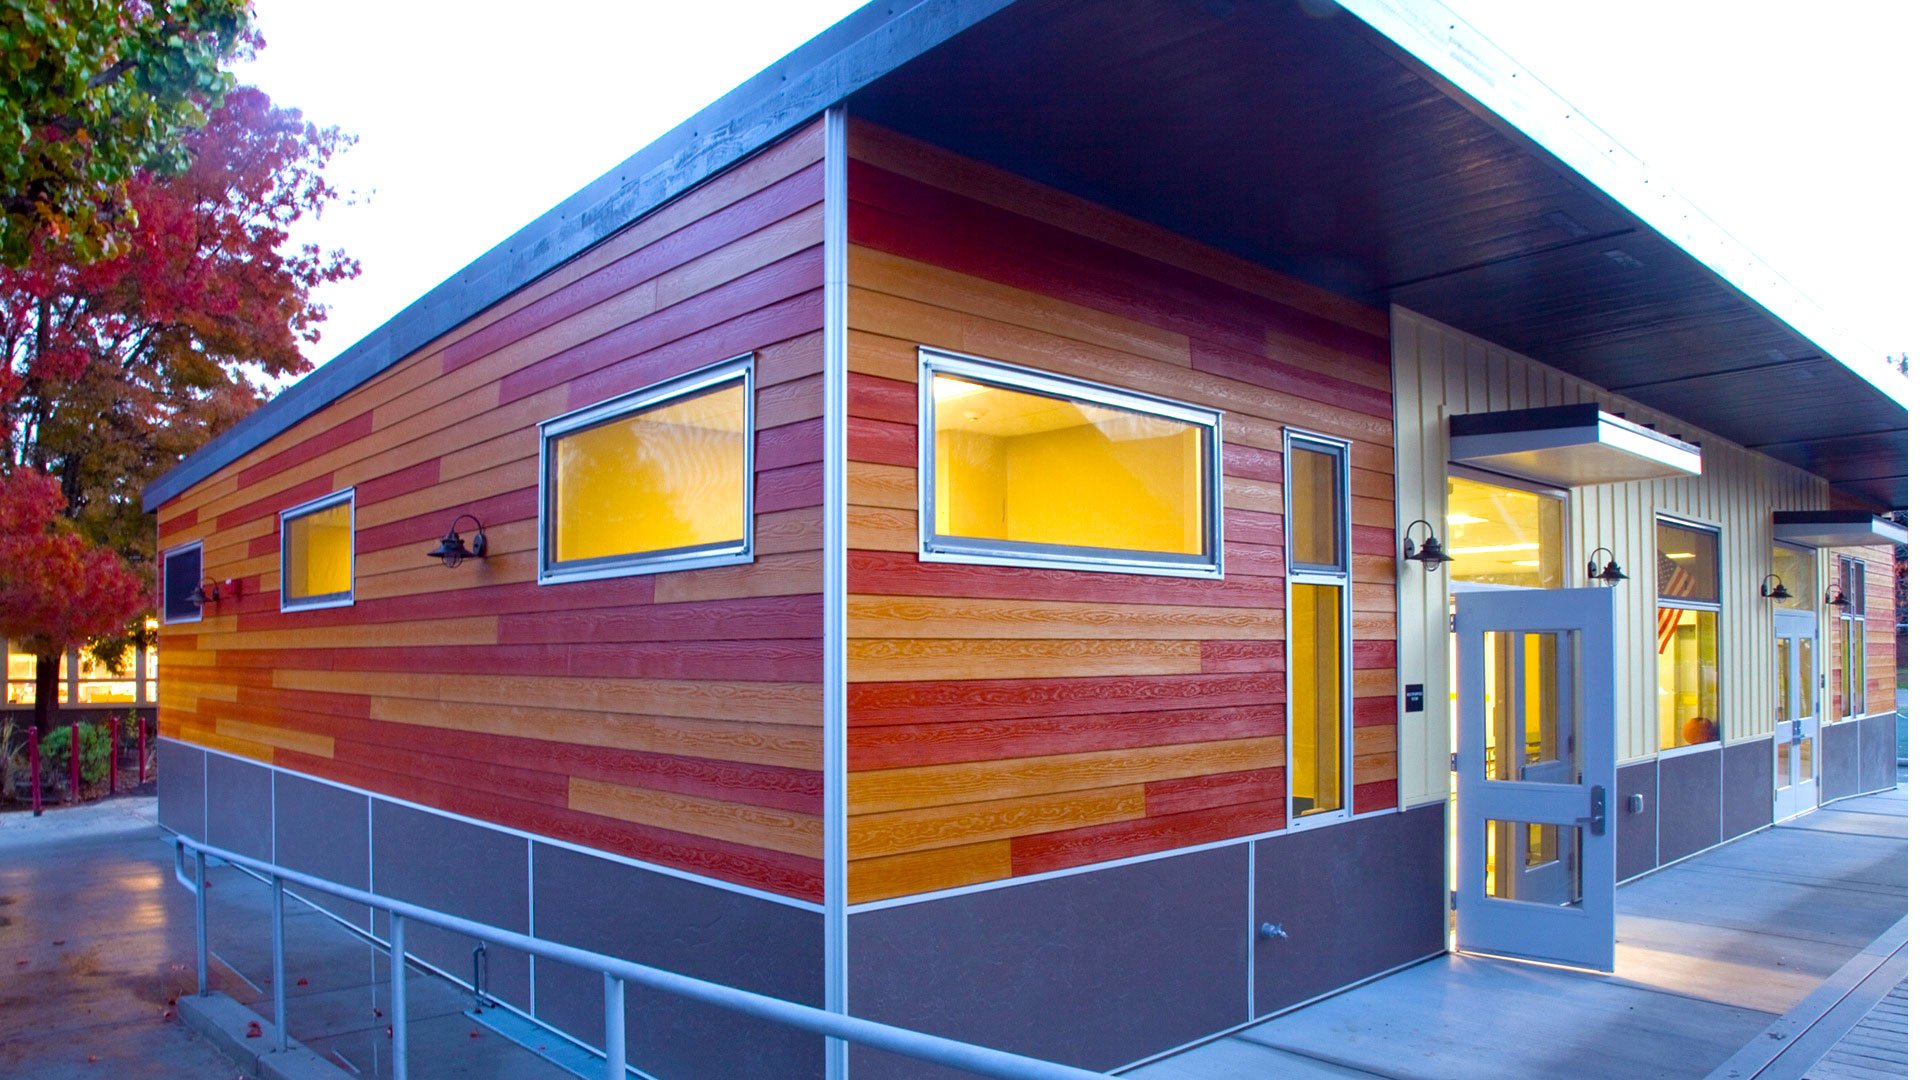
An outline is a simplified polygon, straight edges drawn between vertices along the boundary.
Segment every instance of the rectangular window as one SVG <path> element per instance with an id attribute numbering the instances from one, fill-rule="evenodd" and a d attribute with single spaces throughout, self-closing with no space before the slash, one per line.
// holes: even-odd
<path id="1" fill-rule="evenodd" d="M 1834 677 L 1835 719 L 1862 717 L 1868 713 L 1866 690 L 1866 620 L 1867 604 L 1864 560 L 1840 555 L 1836 580 L 1845 597 L 1845 602 L 1832 608 L 1837 618 L 1835 641 L 1838 662 Z"/>
<path id="2" fill-rule="evenodd" d="M 1721 738 L 1719 699 L 1719 586 L 1718 532 L 1662 520 L 1656 525 L 1657 603 L 1656 626 L 1659 748 L 1665 750 L 1716 742 Z"/>
<path id="3" fill-rule="evenodd" d="M 922 349 L 921 397 L 921 535 L 923 559 L 1217 577 L 1222 574 L 1219 413 L 1024 369 Z"/>
<path id="4" fill-rule="evenodd" d="M 1772 571 L 1780 580 L 1780 585 L 1790 594 L 1787 599 L 1773 601 L 1777 609 L 1812 611 L 1818 598 L 1814 572 L 1814 557 L 1811 551 L 1795 547 L 1776 545 L 1773 549 Z"/>
<path id="5" fill-rule="evenodd" d="M 1563 586 L 1564 502 L 1558 497 L 1484 482 L 1462 476 L 1449 476 L 1445 519 L 1449 577 L 1453 584 L 1501 587 L 1559 588 Z"/>
<path id="6" fill-rule="evenodd" d="M 1289 433 L 1286 440 L 1286 523 L 1289 564 L 1288 615 L 1288 780 L 1294 819 L 1346 817 L 1350 803 L 1351 713 L 1351 668 L 1349 598 L 1351 544 L 1347 510 L 1348 462 L 1345 444 Z"/>
<path id="7" fill-rule="evenodd" d="M 201 605 L 192 598 L 202 579 L 202 544 L 195 542 L 164 553 L 162 557 L 161 611 L 163 620 L 168 623 L 196 622 L 202 618 Z"/>
<path id="8" fill-rule="evenodd" d="M 349 605 L 353 602 L 354 513 L 352 488 L 281 512 L 281 610 L 288 611 Z"/>
<path id="9" fill-rule="evenodd" d="M 744 562 L 752 560 L 752 358 L 749 354 L 546 422 L 542 427 L 541 582 L 550 583 Z"/>

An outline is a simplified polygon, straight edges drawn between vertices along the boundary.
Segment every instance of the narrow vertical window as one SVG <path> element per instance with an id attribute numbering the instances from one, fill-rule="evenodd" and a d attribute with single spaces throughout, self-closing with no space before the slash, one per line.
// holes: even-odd
<path id="1" fill-rule="evenodd" d="M 1222 569 L 1219 414 L 1114 388 L 930 350 L 921 350 L 921 553 L 923 559 L 1219 577 Z"/>
<path id="2" fill-rule="evenodd" d="M 1715 742 L 1720 739 L 1718 636 L 1720 608 L 1718 533 L 1712 530 L 1663 520 L 1656 525 L 1657 603 L 1656 634 L 1659 749 L 1666 750 Z"/>
<path id="3" fill-rule="evenodd" d="M 540 581 L 549 583 L 752 561 L 752 356 L 744 356 L 554 419 L 542 425 Z"/>
<path id="4" fill-rule="evenodd" d="M 202 579 L 202 544 L 197 541 L 163 553 L 161 580 L 161 612 L 163 621 L 170 624 L 199 621 L 202 617 L 201 605 L 192 598 Z"/>
<path id="5" fill-rule="evenodd" d="M 1289 564 L 1288 635 L 1289 783 L 1292 815 L 1299 820 L 1319 815 L 1346 816 L 1350 802 L 1351 715 L 1349 598 L 1350 582 L 1350 534 L 1347 509 L 1348 463 L 1345 444 L 1291 433 L 1286 440 L 1287 498 L 1286 521 Z"/>
<path id="6" fill-rule="evenodd" d="M 1834 719 L 1853 719 L 1868 713 L 1866 686 L 1866 589 L 1864 560 L 1839 556 L 1837 582 L 1846 600 L 1834 608 L 1837 618 L 1834 646 L 1837 662 L 1833 680 L 1835 706 Z"/>
<path id="7" fill-rule="evenodd" d="M 281 513 L 281 610 L 286 611 L 350 605 L 353 601 L 353 489 L 346 489 Z"/>

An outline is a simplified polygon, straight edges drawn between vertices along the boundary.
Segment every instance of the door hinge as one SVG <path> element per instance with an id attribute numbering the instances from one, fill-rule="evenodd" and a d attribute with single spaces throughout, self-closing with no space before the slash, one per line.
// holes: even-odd
<path id="1" fill-rule="evenodd" d="M 1458 772 L 1458 756 L 1457 752 L 1450 752 L 1449 757 L 1449 770 L 1452 772 Z"/>
<path id="2" fill-rule="evenodd" d="M 1449 910 L 1457 911 L 1458 907 L 1458 894 L 1456 890 L 1449 890 Z"/>

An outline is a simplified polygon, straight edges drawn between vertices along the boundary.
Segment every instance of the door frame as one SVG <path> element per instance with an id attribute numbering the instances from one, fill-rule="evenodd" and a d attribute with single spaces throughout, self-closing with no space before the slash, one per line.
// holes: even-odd
<path id="1" fill-rule="evenodd" d="M 1820 708 L 1822 693 L 1819 675 L 1824 669 L 1819 632 L 1820 620 L 1814 612 L 1795 609 L 1777 609 L 1773 612 L 1772 631 L 1775 647 L 1770 651 L 1778 664 L 1778 642 L 1783 637 L 1791 641 L 1808 640 L 1812 651 L 1814 680 L 1812 688 L 1801 687 L 1802 673 L 1790 656 L 1789 671 L 1775 673 L 1788 677 L 1789 703 L 1805 698 L 1812 702 L 1812 711 L 1804 716 L 1775 721 L 1771 742 L 1773 746 L 1770 787 L 1773 799 L 1772 821 L 1777 823 L 1797 817 L 1818 807 L 1820 786 L 1825 771 L 1821 767 L 1821 739 Z M 1788 738 L 1790 768 L 1796 771 L 1802 762 L 1809 766 L 1810 775 L 1795 780 L 1789 788 L 1778 787 L 1780 751 L 1783 733 L 1790 732 L 1795 724 L 1799 731 Z M 1796 747 L 1811 743 L 1811 750 L 1803 752 Z M 1796 632 L 1782 634 L 1783 626 Z"/>

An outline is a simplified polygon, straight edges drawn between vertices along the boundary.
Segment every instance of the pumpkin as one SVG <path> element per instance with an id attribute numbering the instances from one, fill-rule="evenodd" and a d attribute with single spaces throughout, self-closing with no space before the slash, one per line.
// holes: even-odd
<path id="1" fill-rule="evenodd" d="M 1682 738 L 1686 744 L 1695 745 L 1711 741 L 1717 737 L 1717 728 L 1713 721 L 1699 716 L 1686 720 L 1682 728 Z"/>

